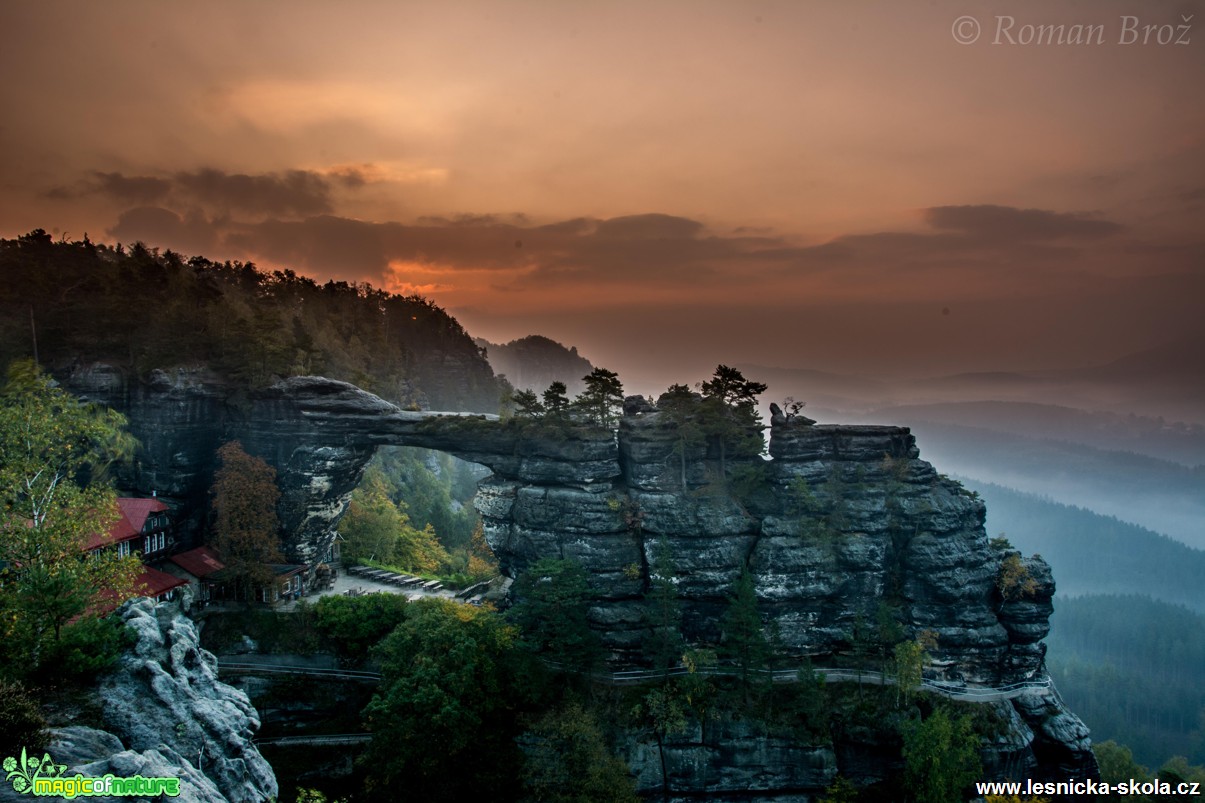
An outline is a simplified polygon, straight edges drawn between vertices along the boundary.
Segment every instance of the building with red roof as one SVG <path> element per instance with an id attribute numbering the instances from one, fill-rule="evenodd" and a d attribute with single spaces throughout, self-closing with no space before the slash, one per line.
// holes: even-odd
<path id="1" fill-rule="evenodd" d="M 121 497 L 116 500 L 119 517 L 106 534 L 92 534 L 85 547 L 88 551 L 97 551 L 104 548 L 115 547 L 120 555 L 126 555 L 134 551 L 141 551 L 144 560 L 164 553 L 169 545 L 167 531 L 170 523 L 168 506 L 157 498 L 133 498 Z"/>

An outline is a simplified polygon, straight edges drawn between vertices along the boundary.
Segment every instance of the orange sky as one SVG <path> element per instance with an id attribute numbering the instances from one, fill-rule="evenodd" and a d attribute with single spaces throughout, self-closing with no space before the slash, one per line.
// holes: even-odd
<path id="1" fill-rule="evenodd" d="M 537 332 L 576 345 L 591 360 L 650 381 L 724 361 L 896 373 L 1048 367 L 1106 359 L 1198 330 L 1205 274 L 1205 3 L 1092 0 L 906 2 L 229 2 L 77 2 L 1 5 L 0 236 L 42 228 L 95 239 L 146 244 L 426 294 L 458 315 L 472 333 L 497 341 Z M 1100 44 L 1010 44 L 1029 25 L 1101 25 Z M 970 14 L 981 27 L 976 43 L 955 42 L 955 21 Z M 1133 26 L 1153 25 L 1148 44 L 1121 44 Z"/>

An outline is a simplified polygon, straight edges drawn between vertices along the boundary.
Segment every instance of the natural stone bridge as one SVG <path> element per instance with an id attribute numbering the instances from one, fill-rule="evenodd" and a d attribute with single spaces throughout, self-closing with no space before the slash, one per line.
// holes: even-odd
<path id="1" fill-rule="evenodd" d="M 884 426 L 820 426 L 776 415 L 770 428 L 769 460 L 745 458 L 745 465 L 763 473 L 762 491 L 744 499 L 733 498 L 705 444 L 684 445 L 670 419 L 649 405 L 634 405 L 622 419 L 617 433 L 594 427 L 526 427 L 488 417 L 404 411 L 349 384 L 315 377 L 298 377 L 281 382 L 255 397 L 243 439 L 248 449 L 275 464 L 281 476 L 283 524 L 291 559 L 313 562 L 325 551 L 336 521 L 374 449 L 385 444 L 437 449 L 489 467 L 494 474 L 480 484 L 477 499 L 489 542 L 512 577 L 541 557 L 573 558 L 588 569 L 596 596 L 589 617 L 609 648 L 618 655 L 638 653 L 646 622 L 645 602 L 655 550 L 668 549 L 683 610 L 682 630 L 690 642 L 715 644 L 732 587 L 746 562 L 753 572 L 763 613 L 775 621 L 785 648 L 803 655 L 847 651 L 856 622 L 874 623 L 879 603 L 889 603 L 912 633 L 930 629 L 938 635 L 936 655 L 953 681 L 995 686 L 1032 680 L 1041 673 L 1053 585 L 1048 567 L 1038 558 L 1025 563 L 1037 584 L 1037 593 L 1024 599 L 1002 599 L 995 584 L 1002 555 L 990 547 L 983 529 L 984 505 L 921 459 L 908 428 Z"/>
<path id="2" fill-rule="evenodd" d="M 110 366 L 93 364 L 66 378 L 70 391 L 125 412 L 143 446 L 135 471 L 122 484 L 172 499 L 186 532 L 203 531 L 216 447 L 234 438 L 276 466 L 282 497 L 280 510 L 289 560 L 313 564 L 324 554 L 349 497 L 376 448 L 390 444 L 437 449 L 489 467 L 494 474 L 480 483 L 476 503 L 504 571 L 514 577 L 541 557 L 572 558 L 587 568 L 593 589 L 588 617 L 623 671 L 637 664 L 655 555 L 665 550 L 681 604 L 683 634 L 690 643 L 715 647 L 722 638 L 721 618 L 743 565 L 754 575 L 760 613 L 775 626 L 785 652 L 828 657 L 839 666 L 856 630 L 874 626 L 880 606 L 886 605 L 911 636 L 928 629 L 938 634 L 933 666 L 945 668 L 940 682 L 999 690 L 1046 683 L 1043 655 L 1054 586 L 1048 566 L 1037 557 L 1021 562 L 1035 582 L 1032 594 L 1005 598 L 997 586 L 1002 561 L 1011 553 L 988 544 L 982 502 L 920 459 L 912 434 L 902 427 L 824 426 L 776 415 L 770 422 L 769 459 L 729 460 L 724 478 L 714 449 L 685 440 L 669 416 L 644 403 L 627 409 L 616 433 L 590 427 L 525 427 L 488 417 L 403 411 L 352 385 L 316 377 L 293 378 L 248 396 L 203 366 L 154 372 L 142 382 Z M 1086 729 L 1051 689 L 1030 688 L 1026 694 L 993 703 L 1021 737 L 1016 749 L 1065 775 L 1092 763 Z M 739 473 L 761 475 L 754 493 L 732 493 Z"/>

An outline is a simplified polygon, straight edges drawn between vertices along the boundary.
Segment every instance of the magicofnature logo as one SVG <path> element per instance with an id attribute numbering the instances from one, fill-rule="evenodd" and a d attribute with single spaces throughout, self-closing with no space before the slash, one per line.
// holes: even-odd
<path id="1" fill-rule="evenodd" d="M 27 756 L 27 751 L 23 748 L 19 759 L 10 756 L 3 760 L 3 769 L 15 792 L 42 797 L 57 797 L 71 799 L 77 797 L 106 796 L 153 797 L 157 795 L 179 796 L 179 778 L 148 778 L 138 775 L 131 777 L 118 777 L 108 774 L 101 777 L 84 776 L 78 773 L 73 776 L 66 776 L 67 765 L 56 764 L 49 754 L 45 752 L 41 759 Z"/>

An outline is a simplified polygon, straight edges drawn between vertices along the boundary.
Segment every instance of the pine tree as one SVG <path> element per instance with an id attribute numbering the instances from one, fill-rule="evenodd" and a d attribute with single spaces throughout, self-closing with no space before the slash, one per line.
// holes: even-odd
<path id="1" fill-rule="evenodd" d="M 758 609 L 754 578 L 747 565 L 742 568 L 722 620 L 721 656 L 734 659 L 747 705 L 750 699 L 754 676 L 765 669 L 769 658 L 770 650 Z"/>
<path id="2" fill-rule="evenodd" d="M 583 411 L 591 422 L 601 427 L 612 428 L 617 418 L 623 402 L 623 389 L 617 374 L 605 368 L 597 368 L 583 378 L 586 388 L 574 401 L 574 405 Z"/>

